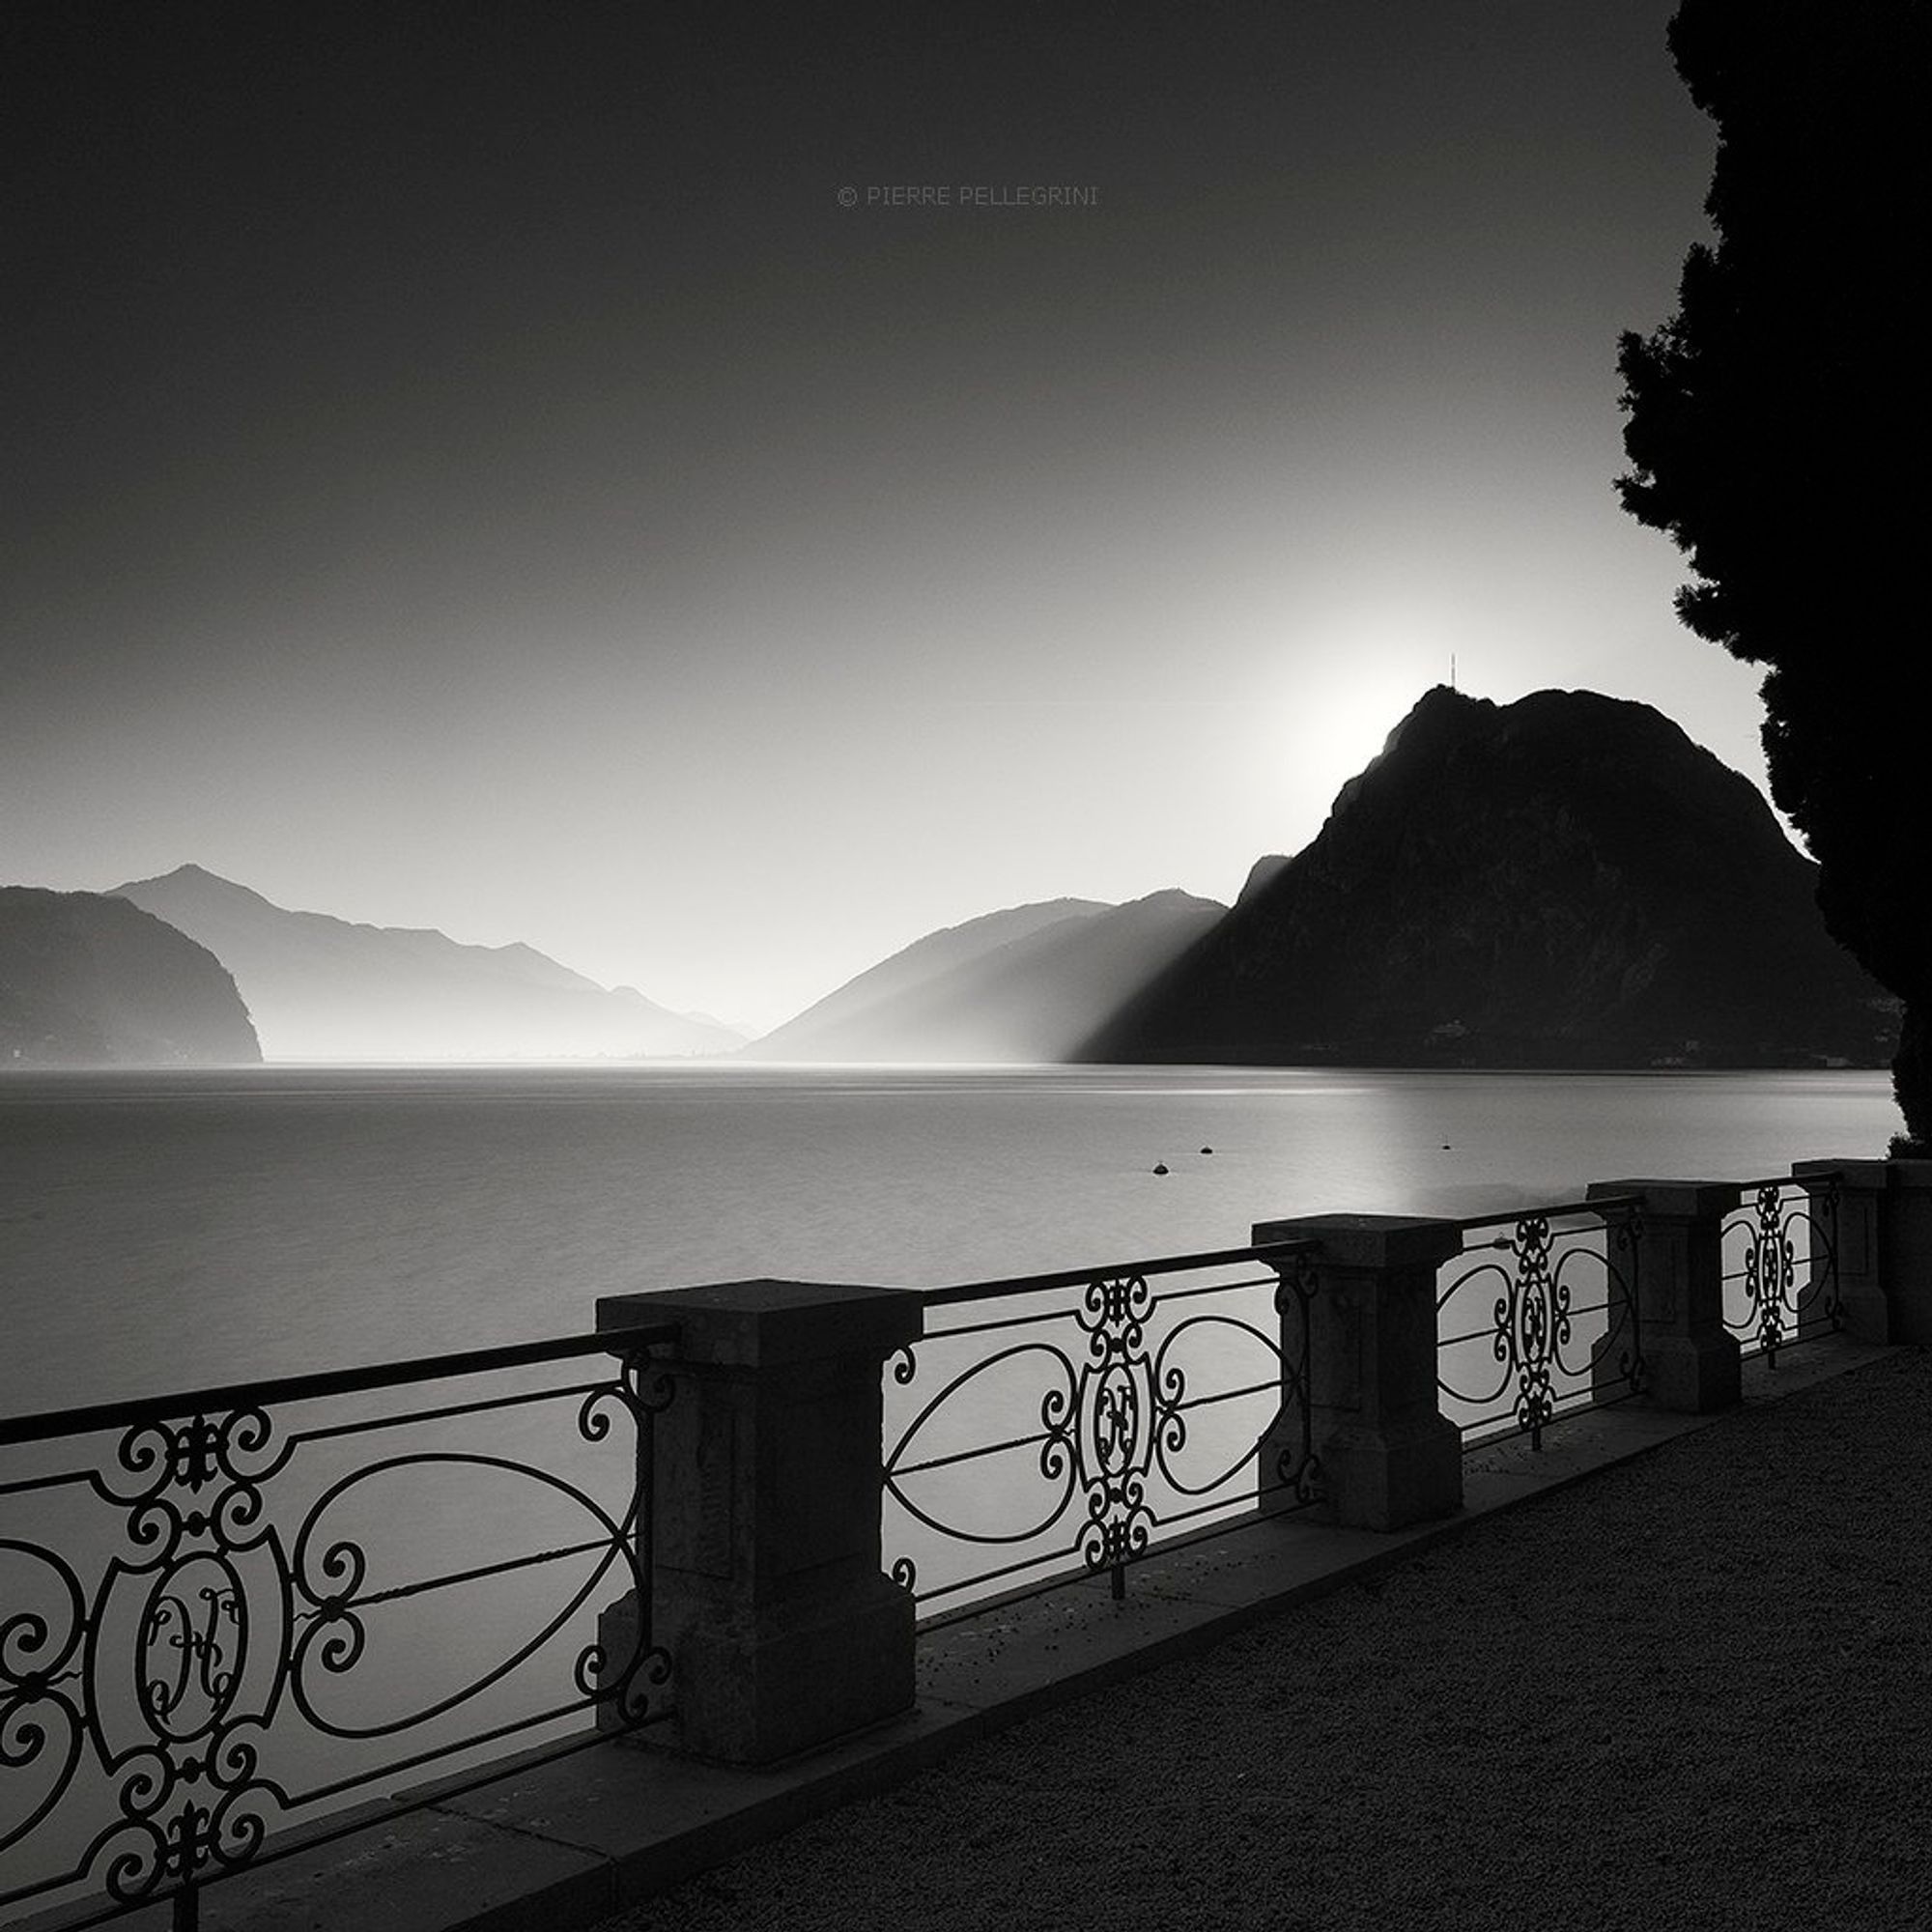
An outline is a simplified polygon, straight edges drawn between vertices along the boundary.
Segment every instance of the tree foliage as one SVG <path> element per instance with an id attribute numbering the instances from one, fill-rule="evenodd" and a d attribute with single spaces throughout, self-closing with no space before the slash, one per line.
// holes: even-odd
<path id="1" fill-rule="evenodd" d="M 1819 906 L 1829 928 L 1906 1008 L 1894 1080 L 1912 1151 L 1932 1151 L 1932 869 L 1926 865 L 1927 766 L 1928 349 L 1916 272 L 1927 250 L 1926 94 L 1932 71 L 1928 0 L 1685 0 L 1669 30 L 1669 48 L 1696 104 L 1716 121 L 1719 137 L 1707 209 L 1717 239 L 1689 252 L 1675 313 L 1651 334 L 1624 333 L 1619 354 L 1630 470 L 1616 485 L 1628 511 L 1676 541 L 1694 574 L 1676 601 L 1691 631 L 1766 668 L 1763 732 L 1773 794 L 1820 864 Z"/>

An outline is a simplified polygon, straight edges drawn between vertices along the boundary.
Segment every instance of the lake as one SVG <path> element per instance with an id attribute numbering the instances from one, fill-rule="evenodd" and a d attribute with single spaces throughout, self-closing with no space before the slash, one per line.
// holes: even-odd
<path id="1" fill-rule="evenodd" d="M 758 1275 L 919 1287 L 1243 1244 L 1255 1220 L 1329 1209 L 1469 1214 L 1578 1196 L 1589 1180 L 1636 1175 L 1747 1179 L 1783 1171 L 1794 1158 L 1881 1154 L 1896 1121 L 1883 1072 L 1571 1074 L 1212 1068 L 793 1069 L 738 1065 L 427 1069 L 261 1068 L 236 1072 L 32 1074 L 0 1079 L 0 1291 L 7 1298 L 0 1413 L 588 1330 L 599 1294 Z"/>

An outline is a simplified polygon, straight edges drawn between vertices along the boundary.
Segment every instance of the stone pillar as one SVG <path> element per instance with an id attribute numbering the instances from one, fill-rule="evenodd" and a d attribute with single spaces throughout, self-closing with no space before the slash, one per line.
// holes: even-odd
<path id="1" fill-rule="evenodd" d="M 1461 1249 L 1460 1229 L 1450 1221 L 1380 1215 L 1327 1215 L 1255 1224 L 1253 1243 L 1314 1239 L 1315 1293 L 1311 1301 L 1307 1384 L 1322 1489 L 1341 1523 L 1386 1530 L 1455 1512 L 1463 1505 L 1461 1433 L 1438 1412 L 1436 1378 L 1436 1271 Z"/>
<path id="2" fill-rule="evenodd" d="M 1880 1265 L 1890 1321 L 1889 1341 L 1921 1346 L 1932 1344 L 1932 1160 L 1895 1159 L 1887 1162 L 1888 1185 L 1880 1214 Z"/>
<path id="3" fill-rule="evenodd" d="M 1741 1400 L 1741 1351 L 1737 1340 L 1723 1327 L 1722 1222 L 1737 1207 L 1736 1184 L 1697 1181 L 1633 1179 L 1592 1183 L 1587 1197 L 1640 1196 L 1634 1258 L 1646 1395 L 1658 1406 L 1698 1414 L 1733 1406 Z"/>
<path id="4" fill-rule="evenodd" d="M 763 1763 L 804 1751 L 913 1705 L 915 1604 L 881 1572 L 882 1363 L 923 1332 L 923 1302 L 916 1293 L 758 1279 L 599 1300 L 600 1328 L 674 1321 L 680 1337 L 664 1360 L 672 1397 L 654 1422 L 653 1634 L 672 1655 L 675 1745 L 698 1755 L 734 1763 Z"/>
<path id="5" fill-rule="evenodd" d="M 1839 1159 L 1794 1162 L 1792 1172 L 1810 1197 L 1809 1280 L 1800 1299 L 1804 1317 L 1811 1320 L 1813 1299 L 1829 1292 L 1829 1272 L 1834 1253 L 1841 1326 L 1856 1340 L 1882 1345 L 1895 1339 L 1881 1265 L 1881 1223 L 1889 1178 L 1887 1161 Z M 1827 1210 L 1822 1197 L 1833 1182 L 1836 1190 L 1835 1210 Z"/>

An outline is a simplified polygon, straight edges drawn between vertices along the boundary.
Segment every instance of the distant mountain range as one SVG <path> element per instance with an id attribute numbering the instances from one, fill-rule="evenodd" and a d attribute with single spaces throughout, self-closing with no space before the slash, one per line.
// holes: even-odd
<path id="1" fill-rule="evenodd" d="M 752 1052 L 760 1060 L 821 1062 L 1014 1063 L 1062 1061 L 1092 1032 L 1095 1016 L 1110 1012 L 1215 924 L 1227 909 L 1216 902 L 1170 890 L 1122 905 L 1066 898 L 1014 907 L 930 934 L 868 970 L 754 1043 Z"/>
<path id="2" fill-rule="evenodd" d="M 117 896 L 0 887 L 0 1066 L 216 1065 L 260 1063 L 263 1053 L 234 980 L 219 959 L 169 924 Z"/>
<path id="3" fill-rule="evenodd" d="M 1897 1007 L 1826 933 L 1814 903 L 1816 867 L 1790 844 L 1759 792 L 1650 707 L 1581 692 L 1542 692 L 1504 707 L 1438 687 L 1423 696 L 1367 770 L 1343 787 L 1319 837 L 1294 858 L 1262 860 L 1228 917 L 1093 1030 L 1073 1057 L 1104 1062 L 1600 1066 L 1884 1065 L 1895 1046 Z"/>
<path id="4" fill-rule="evenodd" d="M 174 926 L 214 954 L 232 972 L 268 1058 L 280 1061 L 456 1061 L 715 1054 L 739 1048 L 743 1037 L 716 1023 L 668 1011 L 629 987 L 610 991 L 524 944 L 491 947 L 461 944 L 435 930 L 381 927 L 276 906 L 259 894 L 191 864 L 171 872 L 116 888 L 117 895 Z"/>
<path id="5" fill-rule="evenodd" d="M 1581 692 L 1541 692 L 1505 707 L 1440 688 L 1425 694 L 1365 771 L 1345 784 L 1312 844 L 1256 861 L 1233 909 L 1173 890 L 1122 905 L 1067 897 L 991 913 L 918 939 L 753 1044 L 755 1059 L 780 1062 L 1170 1062 L 1470 1066 L 1884 1065 L 1896 1045 L 1897 1008 L 1826 934 L 1814 903 L 1816 868 L 1789 843 L 1760 793 L 1650 707 Z M 744 1037 L 703 1017 L 670 1012 L 630 988 L 608 990 L 527 946 L 464 946 L 436 931 L 377 927 L 277 905 L 190 864 L 106 895 L 0 888 L 0 1065 L 582 1059 L 733 1053 Z"/>

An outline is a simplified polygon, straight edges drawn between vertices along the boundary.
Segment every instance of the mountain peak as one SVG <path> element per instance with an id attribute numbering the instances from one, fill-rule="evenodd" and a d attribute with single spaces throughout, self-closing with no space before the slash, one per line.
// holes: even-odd
<path id="1" fill-rule="evenodd" d="M 683 1055 L 735 1050 L 741 1040 L 722 1029 L 670 1012 L 639 995 L 617 996 L 523 942 L 496 948 L 462 944 L 434 928 L 384 927 L 276 905 L 253 891 L 189 863 L 155 879 L 130 882 L 112 895 L 139 906 L 206 947 L 232 972 L 268 1056 L 290 1060 L 411 1062 Z"/>
<path id="2" fill-rule="evenodd" d="M 1424 691 L 1407 712 L 1392 728 L 1384 745 L 1385 752 L 1420 732 L 1468 728 L 1495 713 L 1498 707 L 1493 700 L 1474 696 L 1451 686 L 1438 684 Z"/>
<path id="3" fill-rule="evenodd" d="M 1343 786 L 1318 838 L 1292 861 L 1259 866 L 1232 914 L 1202 946 L 1113 1017 L 1081 1051 L 1086 1059 L 1381 1065 L 1569 1065 L 1883 1064 L 1890 1023 L 1880 991 L 1829 938 L 1813 905 L 1814 868 L 1788 843 L 1761 794 L 1650 706 L 1584 691 L 1540 691 L 1504 706 L 1438 686 L 1423 694 L 1369 766 Z"/>
<path id="4" fill-rule="evenodd" d="M 1443 684 L 1428 688 L 1386 736 L 1381 749 L 1361 771 L 1344 783 L 1331 806 L 1331 815 L 1352 804 L 1360 795 L 1364 784 L 1399 753 L 1409 758 L 1438 753 L 1497 709 L 1492 700 L 1478 698 Z"/>
<path id="5" fill-rule="evenodd" d="M 148 878 L 134 880 L 110 888 L 107 895 L 132 899 L 145 893 L 178 899 L 185 894 L 203 903 L 212 903 L 223 899 L 257 906 L 269 906 L 272 903 L 251 889 L 213 872 L 194 862 L 185 862 L 167 872 Z"/>

